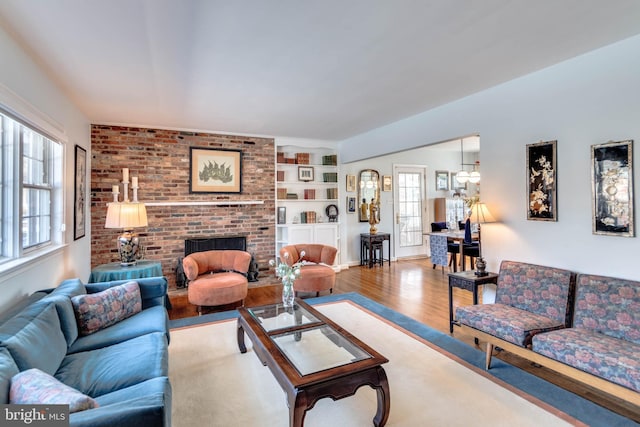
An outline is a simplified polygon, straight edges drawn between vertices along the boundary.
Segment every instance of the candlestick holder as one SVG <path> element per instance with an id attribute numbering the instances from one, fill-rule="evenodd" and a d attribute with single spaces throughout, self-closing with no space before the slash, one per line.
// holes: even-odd
<path id="1" fill-rule="evenodd" d="M 129 182 L 127 181 L 123 181 L 122 183 L 124 188 L 123 195 L 123 201 L 128 202 L 129 202 L 128 192 L 128 188 Z"/>

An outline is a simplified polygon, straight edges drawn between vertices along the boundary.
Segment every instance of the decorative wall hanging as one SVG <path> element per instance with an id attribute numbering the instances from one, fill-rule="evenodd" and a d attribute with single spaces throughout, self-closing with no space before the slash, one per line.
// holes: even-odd
<path id="1" fill-rule="evenodd" d="M 356 211 L 356 199 L 357 198 L 348 196 L 347 198 L 347 202 L 348 210 L 347 208 L 348 213 L 355 213 Z"/>
<path id="2" fill-rule="evenodd" d="M 86 180 L 86 150 L 76 144 L 75 149 L 75 168 L 74 191 L 74 241 L 85 236 L 86 221 L 85 214 Z"/>
<path id="3" fill-rule="evenodd" d="M 392 191 L 392 179 L 391 175 L 383 175 L 383 180 L 382 191 L 386 192 L 391 191 Z"/>
<path id="4" fill-rule="evenodd" d="M 356 191 L 356 176 L 354 175 L 346 175 L 346 192 L 352 192 Z"/>
<path id="5" fill-rule="evenodd" d="M 633 192 L 633 167 L 632 140 L 618 142 L 610 142 L 591 146 L 592 172 L 592 208 L 593 212 L 592 229 L 594 234 L 634 237 Z"/>
<path id="6" fill-rule="evenodd" d="M 190 193 L 240 193 L 242 189 L 242 173 L 241 169 L 242 157 L 242 150 L 234 150 L 190 147 Z"/>
<path id="7" fill-rule="evenodd" d="M 448 171 L 436 171 L 435 174 L 436 190 L 439 191 L 443 190 L 448 192 L 449 188 L 449 175 Z"/>
<path id="8" fill-rule="evenodd" d="M 542 142 L 531 144 L 527 144 L 527 191 L 528 199 L 527 220 L 557 221 L 557 192 L 556 169 L 556 145 L 557 141 L 552 141 Z"/>

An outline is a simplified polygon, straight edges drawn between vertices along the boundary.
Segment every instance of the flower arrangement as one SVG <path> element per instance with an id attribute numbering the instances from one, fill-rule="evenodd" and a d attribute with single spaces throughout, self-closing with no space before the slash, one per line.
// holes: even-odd
<path id="1" fill-rule="evenodd" d="M 279 277 L 283 284 L 283 301 L 286 307 L 293 305 L 294 294 L 293 287 L 295 280 L 300 277 L 301 271 L 301 266 L 305 264 L 303 260 L 305 253 L 303 250 L 300 254 L 300 261 L 297 262 L 291 265 L 285 262 L 279 262 L 277 266 L 275 260 L 270 260 L 268 264 L 272 267 L 276 267 L 275 270 L 276 276 Z M 284 257 L 288 260 L 289 254 L 285 252 Z"/>

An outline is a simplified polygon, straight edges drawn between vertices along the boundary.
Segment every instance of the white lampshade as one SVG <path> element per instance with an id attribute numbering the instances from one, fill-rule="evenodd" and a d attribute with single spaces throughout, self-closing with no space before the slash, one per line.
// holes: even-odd
<path id="1" fill-rule="evenodd" d="M 128 230 L 139 227 L 144 227 L 148 226 L 146 208 L 143 203 L 135 202 L 113 202 L 108 204 L 108 210 L 105 224 L 105 228 L 114 228 Z"/>
<path id="2" fill-rule="evenodd" d="M 496 222 L 496 220 L 489 211 L 485 203 L 483 202 L 478 202 L 473 205 L 470 220 L 474 223 L 479 223 L 479 224 Z"/>
<path id="3" fill-rule="evenodd" d="M 476 184 L 481 181 L 480 180 L 481 176 L 479 172 L 477 171 L 472 171 L 469 176 L 469 179 L 468 179 L 470 183 Z"/>

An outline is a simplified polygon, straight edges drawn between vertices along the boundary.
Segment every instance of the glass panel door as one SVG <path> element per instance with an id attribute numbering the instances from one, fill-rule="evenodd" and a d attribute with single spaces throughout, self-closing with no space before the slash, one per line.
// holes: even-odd
<path id="1" fill-rule="evenodd" d="M 425 210 L 424 209 L 425 187 L 425 167 L 410 167 L 394 166 L 395 183 L 394 194 L 395 226 L 396 230 L 395 247 L 396 257 L 400 258 L 427 254 L 425 240 L 423 235 Z"/>

